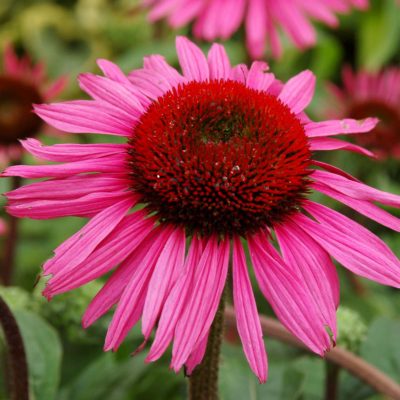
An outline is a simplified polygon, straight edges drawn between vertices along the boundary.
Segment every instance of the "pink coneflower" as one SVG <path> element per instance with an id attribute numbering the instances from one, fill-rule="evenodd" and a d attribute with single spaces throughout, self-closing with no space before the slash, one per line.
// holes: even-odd
<path id="1" fill-rule="evenodd" d="M 378 125 L 370 132 L 362 135 L 358 135 L 354 138 L 358 143 L 374 151 L 378 157 L 383 158 L 391 157 L 400 158 L 400 68 L 392 67 L 377 73 L 360 72 L 354 73 L 349 67 L 345 67 L 342 74 L 343 84 L 342 88 L 332 85 L 330 88 L 336 99 L 334 106 L 330 108 L 335 110 L 334 116 L 341 118 L 347 116 L 354 118 L 364 118 L 368 116 L 374 116 L 379 117 L 380 121 Z"/>
<path id="2" fill-rule="evenodd" d="M 44 293 L 47 298 L 77 288 L 115 269 L 107 282 L 90 304 L 83 318 L 83 326 L 88 326 L 117 304 L 105 341 L 105 350 L 117 349 L 133 326 L 141 319 L 145 341 L 156 331 L 147 361 L 157 360 L 173 341 L 171 366 L 176 372 L 186 363 L 188 374 L 203 359 L 208 337 L 230 270 L 233 283 L 233 297 L 238 329 L 247 359 L 261 382 L 267 379 L 267 361 L 256 304 L 250 281 L 244 243 L 248 245 L 256 278 L 262 292 L 283 324 L 316 353 L 322 355 L 330 348 L 336 337 L 335 311 L 339 300 L 339 282 L 331 256 L 355 273 L 386 285 L 400 287 L 400 262 L 382 241 L 359 224 L 331 209 L 309 200 L 311 190 L 317 190 L 343 203 L 376 221 L 395 230 L 400 230 L 400 220 L 376 206 L 375 202 L 400 206 L 400 196 L 386 193 L 365 185 L 341 170 L 313 159 L 313 151 L 342 149 L 371 154 L 362 148 L 331 136 L 360 133 L 374 129 L 377 119 L 312 122 L 304 112 L 314 93 L 315 77 L 309 70 L 300 73 L 284 84 L 276 79 L 264 62 L 254 62 L 249 70 L 244 64 L 232 67 L 222 46 L 214 43 L 207 57 L 191 41 L 181 37 L 176 40 L 182 74 L 167 64 L 161 55 L 145 57 L 143 69 L 135 70 L 126 77 L 117 66 L 108 61 L 98 60 L 105 77 L 85 73 L 79 77 L 80 87 L 94 99 L 36 106 L 36 112 L 47 122 L 64 131 L 117 135 L 125 139 L 125 144 L 61 144 L 43 147 L 35 138 L 26 140 L 23 147 L 39 158 L 63 163 L 43 166 L 12 166 L 2 175 L 52 179 L 31 184 L 6 194 L 9 201 L 8 210 L 14 216 L 41 219 L 69 216 L 89 217 L 88 224 L 55 250 L 55 256 L 44 264 L 44 273 L 51 276 Z M 271 243 L 275 235 L 281 252 Z"/>
<path id="3" fill-rule="evenodd" d="M 3 70 L 0 74 L 0 164 L 7 165 L 10 161 L 20 159 L 22 148 L 18 140 L 28 137 L 32 137 L 39 133 L 43 126 L 43 121 L 36 115 L 32 111 L 32 103 L 48 101 L 60 92 L 63 88 L 66 82 L 66 78 L 60 78 L 48 86 L 44 63 L 40 63 L 33 65 L 27 56 L 19 58 L 11 46 L 6 46 L 3 58 Z"/>
<path id="4" fill-rule="evenodd" d="M 266 46 L 270 47 L 274 57 L 279 57 L 282 52 L 279 30 L 284 31 L 298 48 L 303 49 L 315 45 L 316 39 L 316 32 L 309 20 L 314 19 L 335 28 L 339 24 L 335 13 L 346 13 L 353 7 L 365 10 L 368 6 L 368 0 L 288 0 L 282 1 L 268 0 L 143 0 L 144 5 L 151 7 L 150 20 L 154 21 L 167 17 L 170 25 L 176 29 L 194 21 L 193 32 L 196 38 L 212 41 L 218 38 L 225 40 L 232 36 L 244 23 L 245 27 L 247 48 L 251 57 L 259 59 L 263 56 Z"/>

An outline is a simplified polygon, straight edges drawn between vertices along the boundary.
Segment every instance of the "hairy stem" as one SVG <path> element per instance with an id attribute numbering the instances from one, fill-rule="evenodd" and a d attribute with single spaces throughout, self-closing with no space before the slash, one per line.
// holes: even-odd
<path id="1" fill-rule="evenodd" d="M 367 384 L 377 392 L 390 398 L 400 400 L 400 385 L 381 371 L 358 356 L 344 349 L 337 346 L 325 355 L 326 360 L 346 370 L 359 379 Z M 306 346 L 285 329 L 277 320 L 264 316 L 260 316 L 263 333 L 269 337 L 305 350 L 309 350 Z M 225 316 L 226 324 L 230 327 L 235 326 L 235 314 L 232 307 L 228 307 L 225 311 Z"/>
<path id="2" fill-rule="evenodd" d="M 325 400 L 337 400 L 338 390 L 339 379 L 340 367 L 336 364 L 334 364 L 327 362 L 325 364 L 326 373 L 325 390 Z"/>
<path id="3" fill-rule="evenodd" d="M 189 400 L 219 400 L 218 389 L 218 378 L 220 355 L 221 346 L 223 334 L 224 318 L 224 295 L 222 295 L 220 304 L 210 331 L 207 346 L 206 353 L 201 364 L 197 366 L 193 373 L 189 379 Z"/>
<path id="4" fill-rule="evenodd" d="M 10 309 L 1 296 L 0 297 L 0 324 L 4 332 L 7 350 L 7 369 L 8 375 L 6 381 L 8 382 L 10 397 L 11 400 L 29 400 L 28 370 L 24 345 L 20 331 L 16 321 Z"/>

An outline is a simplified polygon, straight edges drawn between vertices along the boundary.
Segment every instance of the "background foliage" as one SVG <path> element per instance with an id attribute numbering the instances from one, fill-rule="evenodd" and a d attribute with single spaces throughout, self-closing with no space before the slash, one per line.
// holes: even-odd
<path id="1" fill-rule="evenodd" d="M 144 353 L 133 358 L 129 355 L 141 342 L 140 329 L 135 329 L 117 353 L 102 353 L 102 344 L 109 317 L 105 317 L 93 327 L 85 331 L 81 328 L 80 318 L 90 299 L 99 288 L 100 282 L 61 296 L 48 303 L 40 295 L 40 287 L 33 287 L 42 263 L 50 257 L 54 248 L 79 228 L 83 222 L 72 217 L 53 221 L 21 221 L 20 241 L 13 287 L 0 290 L 17 317 L 28 353 L 32 398 L 39 400 L 73 400 L 184 399 L 186 391 L 185 378 L 170 371 L 167 357 L 154 364 L 144 364 Z M 46 62 L 51 76 L 70 75 L 70 85 L 63 94 L 64 98 L 83 97 L 75 81 L 77 73 L 85 71 L 99 72 L 95 64 L 96 58 L 109 58 L 116 62 L 126 71 L 141 66 L 143 55 L 161 52 L 171 63 L 176 64 L 173 33 L 162 23 L 151 26 L 135 0 L 0 0 L 0 45 L 10 41 L 17 44 L 18 49 Z M 287 43 L 284 57 L 278 61 L 271 61 L 271 69 L 283 80 L 306 68 L 312 69 L 318 76 L 317 94 L 309 112 L 314 117 L 321 116 L 328 103 L 325 81 L 339 82 L 342 65 L 349 64 L 358 69 L 376 71 L 387 65 L 400 65 L 400 13 L 394 0 L 374 0 L 368 13 L 354 12 L 341 18 L 340 28 L 334 31 L 318 25 L 318 46 L 302 54 Z M 363 290 L 356 290 L 349 276 L 339 267 L 342 287 L 339 320 L 339 343 L 355 351 L 395 379 L 400 380 L 400 297 L 397 291 L 360 279 Z M 317 400 L 323 397 L 325 373 L 324 361 L 315 356 L 279 343 L 266 337 L 270 366 L 270 377 L 266 385 L 259 385 L 246 363 L 241 347 L 234 342 L 224 345 L 220 387 L 223 399 Z M 384 190 L 400 193 L 400 161 L 378 162 L 364 159 L 357 154 L 331 154 L 329 161 L 343 167 L 351 173 Z M 339 399 L 370 400 L 380 398 L 357 379 L 341 371 Z M 241 62 L 246 58 L 242 32 L 238 34 L 225 44 L 233 63 Z M 368 226 L 386 240 L 400 256 L 400 236 L 370 222 Z M 271 315 L 271 311 L 258 292 L 259 312 Z M 10 184 L 7 180 L 0 180 L 0 190 L 5 192 Z M 0 382 L 0 398 L 6 398 L 4 382 Z M 61 140 L 45 138 L 47 142 Z M 90 137 L 96 141 L 104 139 Z"/>

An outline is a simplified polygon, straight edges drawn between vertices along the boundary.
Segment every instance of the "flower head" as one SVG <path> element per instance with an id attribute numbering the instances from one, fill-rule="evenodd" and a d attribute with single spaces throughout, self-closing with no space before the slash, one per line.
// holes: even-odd
<path id="1" fill-rule="evenodd" d="M 44 273 L 52 275 L 44 292 L 48 298 L 81 286 L 113 270 L 112 275 L 90 304 L 83 318 L 83 326 L 88 326 L 117 304 L 106 338 L 105 349 L 117 349 L 131 328 L 141 319 L 146 342 L 155 329 L 155 337 L 146 360 L 157 360 L 173 341 L 172 366 L 177 372 L 185 363 L 189 374 L 203 358 L 210 329 L 231 267 L 238 330 L 250 366 L 262 382 L 267 378 L 267 359 L 256 304 L 249 277 L 244 242 L 248 244 L 255 274 L 261 290 L 283 324 L 316 353 L 324 355 L 336 338 L 336 310 L 339 300 L 338 277 L 330 255 L 357 274 L 394 287 L 400 287 L 400 262 L 382 241 L 357 223 L 333 210 L 308 199 L 310 191 L 318 190 L 386 226 L 400 231 L 400 221 L 374 204 L 400 205 L 400 197 L 371 188 L 333 166 L 314 160 L 313 151 L 342 149 L 371 154 L 360 147 L 331 137 L 335 135 L 367 132 L 375 127 L 377 119 L 312 122 L 304 112 L 313 95 L 315 79 L 311 71 L 304 71 L 284 84 L 276 79 L 264 62 L 254 62 L 249 70 L 244 64 L 232 67 L 222 46 L 214 44 L 206 57 L 191 41 L 181 37 L 176 40 L 182 74 L 167 64 L 163 57 L 156 55 L 145 57 L 144 67 L 125 76 L 117 66 L 105 60 L 98 60 L 105 77 L 88 74 L 79 76 L 80 86 L 94 99 L 36 106 L 36 112 L 48 123 L 66 132 L 89 132 L 120 136 L 126 140 L 123 144 L 63 144 L 44 146 L 32 138 L 24 142 L 24 147 L 37 157 L 62 163 L 42 166 L 12 166 L 2 175 L 52 179 L 31 184 L 6 194 L 9 201 L 8 211 L 15 216 L 41 219 L 69 216 L 89 217 L 87 225 L 55 250 L 55 256 L 44 264 Z M 273 246 L 273 232 L 281 252 Z"/>
<path id="2" fill-rule="evenodd" d="M 342 1 L 332 0 L 288 0 L 282 1 L 267 0 L 143 0 L 144 5 L 151 7 L 150 18 L 151 22 L 166 17 L 170 25 L 176 29 L 194 21 L 193 32 L 196 37 L 210 41 L 217 39 L 229 39 L 244 23 L 246 34 L 246 40 L 248 51 L 253 58 L 262 58 L 267 44 L 271 48 L 273 57 L 280 57 L 282 50 L 278 30 L 282 29 L 299 49 L 303 49 L 314 45 L 316 41 L 316 33 L 309 20 L 314 19 L 333 27 L 338 26 L 338 20 L 335 14 L 348 12 L 352 7 L 363 9 L 368 8 L 368 0 L 346 0 Z"/>
<path id="3" fill-rule="evenodd" d="M 43 121 L 36 115 L 32 111 L 32 103 L 38 103 L 49 100 L 60 92 L 63 88 L 66 82 L 65 78 L 61 78 L 50 85 L 46 86 L 45 68 L 43 63 L 33 65 L 27 56 L 19 58 L 11 46 L 6 46 L 4 51 L 3 70 L 0 75 L 0 163 L 7 165 L 9 160 L 18 159 L 20 156 L 22 148 L 20 145 L 19 140 L 37 135 L 43 125 Z"/>
<path id="4" fill-rule="evenodd" d="M 377 116 L 380 120 L 379 124 L 370 132 L 355 137 L 356 142 L 370 149 L 381 159 L 391 157 L 400 158 L 400 68 L 392 67 L 376 73 L 361 72 L 355 73 L 349 67 L 343 68 L 343 87 L 330 86 L 331 92 L 334 96 L 335 116 L 339 118 L 346 116 L 354 118 L 364 118 L 368 116 Z"/>

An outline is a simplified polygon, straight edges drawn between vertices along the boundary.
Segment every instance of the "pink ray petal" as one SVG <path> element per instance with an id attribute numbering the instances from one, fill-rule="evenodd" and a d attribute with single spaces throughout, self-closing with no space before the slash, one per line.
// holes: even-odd
<path id="1" fill-rule="evenodd" d="M 314 94 L 316 77 L 311 71 L 307 70 L 300 73 L 289 80 L 284 86 L 281 92 L 278 97 L 281 101 L 287 105 L 291 109 L 293 113 L 297 114 L 301 112 L 308 106 L 311 101 Z"/>
<path id="2" fill-rule="evenodd" d="M 329 336 L 324 327 L 323 321 L 308 292 L 303 286 L 304 284 L 300 276 L 294 273 L 284 262 L 266 238 L 259 234 L 248 238 L 249 242 L 249 247 L 256 277 L 262 292 L 274 310 L 275 313 L 284 326 L 302 341 L 313 351 L 322 356 L 330 349 L 331 345 Z"/>
<path id="3" fill-rule="evenodd" d="M 150 280 L 142 317 L 142 332 L 146 340 L 148 339 L 164 304 L 166 299 L 169 294 L 179 275 L 183 270 L 185 254 L 185 245 L 186 239 L 184 230 L 180 228 L 176 228 L 171 234 L 162 251 L 156 264 Z"/>
<path id="4" fill-rule="evenodd" d="M 155 265 L 172 231 L 171 227 L 167 226 L 162 229 L 160 235 L 155 237 L 153 244 L 139 265 L 134 271 L 132 276 L 124 290 L 110 324 L 108 329 L 104 346 L 104 350 L 107 351 L 111 349 L 116 350 L 122 342 L 128 333 L 141 317 L 148 287 L 148 284 Z"/>
<path id="5" fill-rule="evenodd" d="M 179 370 L 187 360 L 190 355 L 209 331 L 218 307 L 223 290 L 225 286 L 228 267 L 229 253 L 229 240 L 224 241 L 218 245 L 216 237 L 211 237 L 204 251 L 198 267 L 199 271 L 199 278 L 196 283 L 191 297 L 183 314 L 176 327 L 171 366 L 175 371 Z"/>
<path id="6" fill-rule="evenodd" d="M 143 236 L 141 245 L 134 250 L 116 269 L 90 303 L 82 319 L 82 324 L 84 328 L 87 328 L 108 311 L 119 301 L 127 285 L 131 279 L 135 271 L 140 265 L 156 239 L 160 235 L 162 228 L 156 228 L 146 236 Z"/>
<path id="7" fill-rule="evenodd" d="M 326 207 L 319 204 L 308 201 L 303 206 L 305 210 L 315 217 L 320 223 L 315 222 L 301 214 L 297 214 L 293 221 L 306 232 L 330 254 L 345 267 L 357 274 L 385 285 L 400 287 L 400 262 L 384 242 L 365 228 L 341 214 Z"/>
<path id="8" fill-rule="evenodd" d="M 195 235 L 192 240 L 184 266 L 185 270 L 175 284 L 165 302 L 160 318 L 153 343 L 146 359 L 147 362 L 154 361 L 162 355 L 173 338 L 175 327 L 181 316 L 188 301 L 190 294 L 193 290 L 198 272 L 198 266 L 202 253 L 204 245 L 202 240 Z"/>
<path id="9" fill-rule="evenodd" d="M 204 81 L 209 79 L 209 70 L 208 63 L 202 51 L 193 43 L 184 37 L 177 37 L 176 42 L 177 53 L 182 70 L 185 77 L 191 80 L 200 81 Z"/>
<path id="10" fill-rule="evenodd" d="M 339 290 L 339 280 L 334 266 L 329 256 L 314 240 L 293 224 L 288 222 L 274 228 L 282 254 L 287 266 L 298 275 L 305 284 L 304 288 L 309 291 L 311 299 L 314 301 L 315 308 L 320 312 L 321 317 L 326 325 L 330 328 L 333 333 L 333 340 L 336 341 L 337 328 L 336 325 L 336 305 L 338 304 Z"/>
<path id="11" fill-rule="evenodd" d="M 132 207 L 134 203 L 131 198 L 117 203 L 101 212 L 93 218 L 79 231 L 62 244 L 54 251 L 55 256 L 46 262 L 43 267 L 45 274 L 52 274 L 60 272 L 63 268 L 69 268 L 82 262 L 91 254 L 98 244 L 116 228 L 127 212 Z"/>
<path id="12" fill-rule="evenodd" d="M 265 382 L 267 378 L 267 359 L 261 326 L 258 314 L 257 307 L 247 269 L 245 254 L 239 237 L 234 237 L 233 256 L 233 264 L 232 268 L 233 276 L 233 296 L 238 332 L 241 339 L 244 351 L 251 368 L 256 375 L 261 383 Z"/>
<path id="13" fill-rule="evenodd" d="M 371 131 L 376 126 L 379 121 L 377 118 L 367 118 L 362 120 L 347 119 L 339 120 L 331 120 L 320 122 L 310 122 L 304 126 L 307 136 L 312 138 L 317 137 L 322 137 L 335 135 L 348 134 L 352 134 L 363 133 Z"/>
<path id="14" fill-rule="evenodd" d="M 215 43 L 212 46 L 208 54 L 208 61 L 210 73 L 210 79 L 228 79 L 231 72 L 231 67 L 229 59 L 225 49 L 223 46 Z"/>

